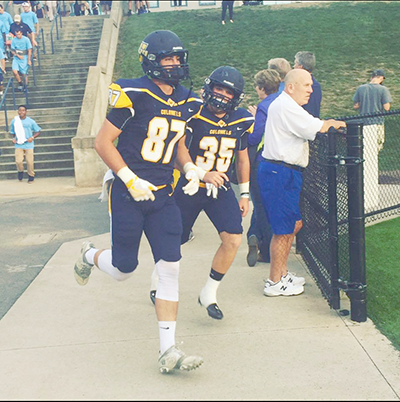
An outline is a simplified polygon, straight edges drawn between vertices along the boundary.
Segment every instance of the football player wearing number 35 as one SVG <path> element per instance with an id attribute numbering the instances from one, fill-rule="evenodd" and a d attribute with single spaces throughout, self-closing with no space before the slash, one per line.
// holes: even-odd
<path id="1" fill-rule="evenodd" d="M 233 163 L 236 163 L 236 169 L 240 192 L 240 198 L 238 202 L 228 179 L 222 186 L 201 182 L 199 191 L 191 197 L 186 194 L 185 188 L 188 184 L 187 178 L 181 177 L 176 187 L 174 196 L 182 214 L 183 228 L 182 243 L 188 242 L 189 234 L 200 212 L 204 210 L 218 232 L 221 240 L 221 244 L 218 249 L 211 264 L 211 269 L 205 285 L 202 289 L 198 298 L 199 304 L 205 307 L 210 318 L 219 320 L 223 318 L 223 314 L 217 303 L 217 291 L 222 279 L 230 267 L 236 255 L 241 242 L 242 226 L 242 217 L 245 217 L 249 209 L 249 188 L 250 166 L 247 147 L 247 135 L 252 132 L 254 124 L 254 117 L 246 110 L 238 107 L 244 96 L 244 80 L 241 73 L 235 68 L 228 66 L 222 66 L 213 71 L 205 81 L 203 88 L 202 96 L 204 103 L 200 110 L 188 123 L 188 131 L 192 133 L 187 138 L 190 155 L 197 167 L 209 172 L 219 172 L 229 176 Z"/>
<path id="2" fill-rule="evenodd" d="M 80 256 L 74 267 L 75 277 L 80 286 L 86 284 L 94 266 L 120 281 L 129 278 L 138 265 L 138 250 L 143 231 L 150 244 L 159 280 L 155 303 L 155 308 L 159 326 L 160 344 L 158 365 L 161 372 L 166 373 L 172 370 L 194 370 L 202 364 L 203 359 L 195 355 L 187 355 L 175 345 L 175 333 L 179 296 L 178 283 L 182 225 L 180 211 L 172 195 L 173 171 L 175 165 L 180 166 L 188 181 L 183 191 L 190 196 L 198 191 L 200 178 L 218 186 L 224 179 L 221 175 L 208 173 L 193 164 L 185 144 L 185 130 L 187 121 L 199 110 L 202 102 L 194 93 L 179 84 L 181 80 L 189 79 L 188 52 L 177 35 L 170 31 L 161 30 L 150 33 L 142 42 L 139 48 L 139 58 L 145 75 L 137 79 L 120 79 L 109 87 L 109 103 L 112 108 L 96 137 L 95 146 L 97 152 L 115 176 L 109 193 L 112 249 L 98 251 L 91 242 L 83 242 Z M 118 146 L 113 144 L 118 138 Z"/>

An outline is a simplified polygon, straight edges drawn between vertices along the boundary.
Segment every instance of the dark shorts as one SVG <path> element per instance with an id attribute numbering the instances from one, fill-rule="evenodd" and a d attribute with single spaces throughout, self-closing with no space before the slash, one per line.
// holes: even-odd
<path id="1" fill-rule="evenodd" d="M 234 191 L 229 187 L 227 191 L 219 188 L 217 200 L 211 197 L 206 195 L 207 190 L 201 187 L 195 195 L 191 196 L 184 194 L 182 188 L 187 184 L 187 180 L 182 176 L 177 184 L 174 195 L 181 212 L 183 225 L 182 244 L 188 240 L 190 232 L 199 214 L 203 209 L 219 233 L 224 232 L 232 234 L 240 234 L 243 232 L 241 212 Z"/>
<path id="2" fill-rule="evenodd" d="M 290 234 L 294 232 L 296 221 L 302 220 L 300 209 L 300 194 L 302 189 L 303 177 L 303 173 L 285 166 L 273 164 L 263 160 L 260 164 L 257 177 L 263 205 L 272 229 L 273 233 L 279 235 Z"/>
<path id="3" fill-rule="evenodd" d="M 112 252 L 112 264 L 123 272 L 131 272 L 138 266 L 138 251 L 143 231 L 148 240 L 156 263 L 161 259 L 170 262 L 180 261 L 181 257 L 180 248 L 182 232 L 182 224 L 180 211 L 173 197 L 169 195 L 172 191 L 170 186 L 159 190 L 155 193 L 156 201 L 134 201 L 122 181 L 116 178 L 111 189 L 111 230 Z"/>

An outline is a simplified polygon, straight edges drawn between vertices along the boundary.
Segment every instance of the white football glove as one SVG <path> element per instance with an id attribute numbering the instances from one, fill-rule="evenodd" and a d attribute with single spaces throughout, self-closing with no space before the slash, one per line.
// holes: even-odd
<path id="1" fill-rule="evenodd" d="M 185 174 L 185 178 L 188 180 L 188 184 L 182 188 L 183 192 L 188 195 L 191 196 L 197 193 L 197 192 L 199 188 L 199 183 L 200 181 L 198 176 L 195 170 L 191 169 Z"/>
<path id="2" fill-rule="evenodd" d="M 206 195 L 208 196 L 212 196 L 212 198 L 217 199 L 218 195 L 218 188 L 212 184 L 210 183 L 206 183 L 206 188 L 207 190 Z"/>
<path id="3" fill-rule="evenodd" d="M 200 181 L 205 177 L 206 171 L 198 167 L 191 162 L 189 162 L 184 165 L 183 169 L 185 173 L 185 177 L 188 181 L 188 184 L 182 188 L 183 192 L 188 195 L 191 196 L 197 193 L 199 188 Z"/>
<path id="4" fill-rule="evenodd" d="M 154 201 L 156 196 L 152 192 L 158 190 L 156 186 L 149 182 L 140 178 L 126 166 L 119 170 L 117 174 L 125 184 L 129 192 L 135 201 L 145 201 L 149 200 Z"/>

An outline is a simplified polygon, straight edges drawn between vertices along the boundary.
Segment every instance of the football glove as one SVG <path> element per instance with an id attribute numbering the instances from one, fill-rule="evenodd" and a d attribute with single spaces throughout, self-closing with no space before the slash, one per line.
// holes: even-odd
<path id="1" fill-rule="evenodd" d="M 206 183 L 206 190 L 207 190 L 206 194 L 207 196 L 211 196 L 215 199 L 218 198 L 218 188 L 212 184 L 210 183 Z"/>
<path id="2" fill-rule="evenodd" d="M 156 186 L 149 182 L 140 178 L 126 166 L 119 170 L 117 174 L 120 179 L 124 182 L 128 190 L 132 197 L 136 201 L 145 201 L 149 200 L 154 201 L 156 196 L 152 192 L 158 190 Z"/>
<path id="3" fill-rule="evenodd" d="M 183 192 L 188 195 L 191 196 L 197 193 L 199 188 L 200 181 L 205 177 L 206 171 L 198 167 L 192 162 L 189 162 L 184 165 L 183 169 L 185 173 L 185 178 L 188 180 L 188 184 L 182 188 Z"/>

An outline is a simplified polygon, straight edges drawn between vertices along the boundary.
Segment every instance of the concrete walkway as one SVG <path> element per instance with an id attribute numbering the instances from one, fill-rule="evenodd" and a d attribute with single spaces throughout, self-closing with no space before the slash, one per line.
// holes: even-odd
<path id="1" fill-rule="evenodd" d="M 98 270 L 94 271 L 88 285 L 80 288 L 74 280 L 73 267 L 80 250 L 81 238 L 63 244 L 36 278 L 0 322 L 0 400 L 375 400 L 400 400 L 400 355 L 369 320 L 365 323 L 356 323 L 330 309 L 299 256 L 291 252 L 289 270 L 306 277 L 305 293 L 299 296 L 270 298 L 263 296 L 263 279 L 268 276 L 269 264 L 259 264 L 251 268 L 246 265 L 247 244 L 244 240 L 233 265 L 220 286 L 218 302 L 225 315 L 223 321 L 213 321 L 197 303 L 198 293 L 206 280 L 214 253 L 220 240 L 204 213 L 194 227 L 195 239 L 182 247 L 180 286 L 180 304 L 176 338 L 186 352 L 202 354 L 205 363 L 199 370 L 162 375 L 158 371 L 158 328 L 153 306 L 149 298 L 150 277 L 153 263 L 148 243 L 143 239 L 136 273 L 128 281 L 119 283 Z M 67 196 L 100 189 L 76 189 L 71 178 L 37 179 L 34 184 L 0 182 L 1 197 L 18 197 L 24 190 L 30 196 L 46 193 Z M 98 248 L 107 248 L 110 244 L 109 233 L 91 238 Z M 345 296 L 342 301 L 342 308 L 350 308 Z M 249 216 L 243 222 L 247 230 Z"/>

